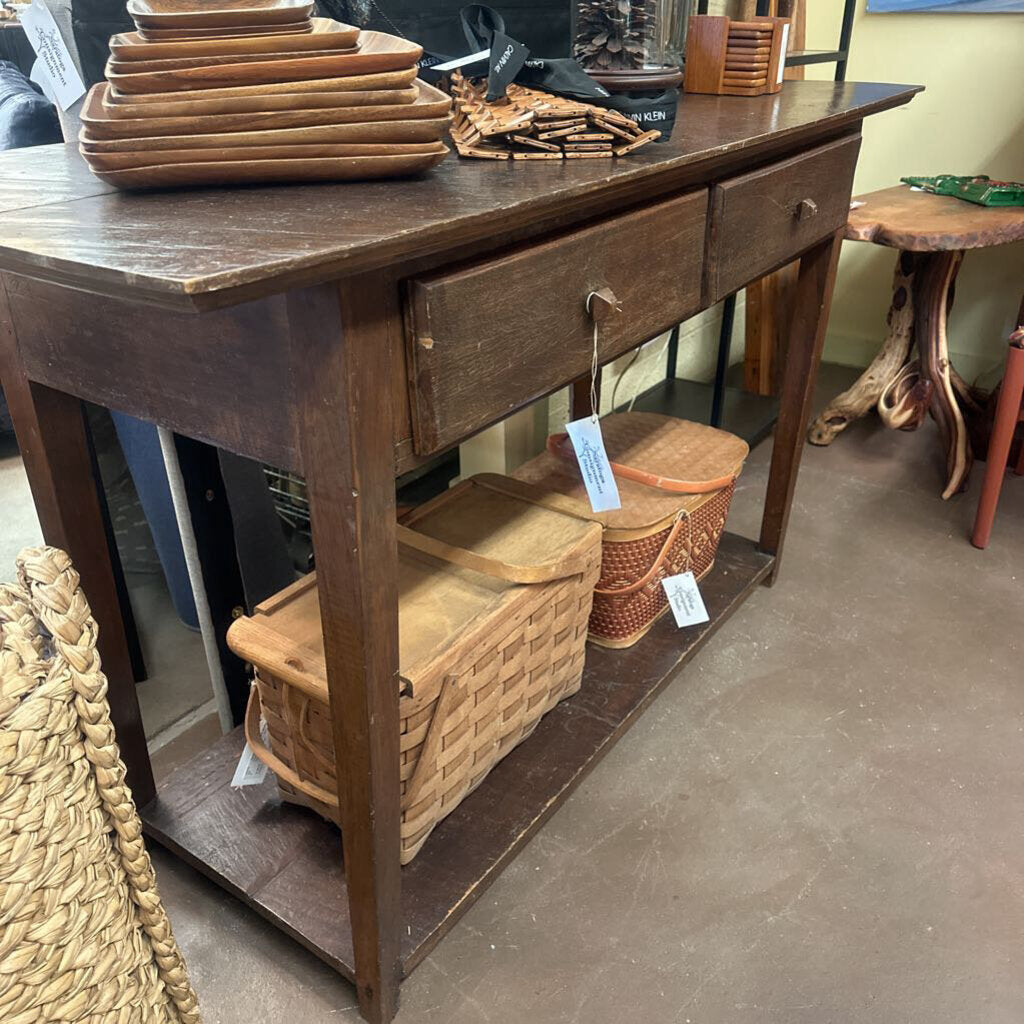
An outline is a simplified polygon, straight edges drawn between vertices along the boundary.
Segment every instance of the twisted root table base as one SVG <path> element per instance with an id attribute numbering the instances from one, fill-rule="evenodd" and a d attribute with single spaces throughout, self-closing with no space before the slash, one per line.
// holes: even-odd
<path id="1" fill-rule="evenodd" d="M 973 460 L 965 416 L 981 410 L 970 388 L 950 364 L 946 326 L 948 311 L 952 304 L 955 279 L 963 256 L 962 251 L 900 253 L 895 267 L 892 304 L 887 318 L 888 332 L 880 352 L 853 386 L 835 398 L 809 429 L 809 442 L 822 446 L 830 444 L 849 424 L 876 407 L 884 423 L 894 429 L 915 430 L 929 413 L 938 423 L 946 456 L 946 483 L 941 496 L 946 499 L 964 488 Z"/>

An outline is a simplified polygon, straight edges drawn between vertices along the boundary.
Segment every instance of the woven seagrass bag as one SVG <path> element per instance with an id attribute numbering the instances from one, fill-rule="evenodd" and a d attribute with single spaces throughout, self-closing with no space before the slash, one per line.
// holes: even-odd
<path id="1" fill-rule="evenodd" d="M 712 427 L 654 413 L 628 412 L 611 414 L 601 419 L 602 434 L 620 495 L 621 509 L 600 513 L 592 512 L 577 464 L 565 434 L 550 436 L 547 450 L 518 469 L 513 476 L 541 492 L 543 505 L 601 523 L 604 528 L 601 573 L 596 587 L 589 626 L 589 639 L 601 646 L 623 649 L 637 642 L 669 608 L 661 580 L 691 570 L 699 580 L 711 570 L 739 473 L 749 450 L 742 438 Z"/>
<path id="2" fill-rule="evenodd" d="M 161 901 L 111 724 L 106 681 L 96 649 L 97 627 L 68 556 L 55 548 L 24 549 L 17 559 L 18 583 L 0 586 L 0 1022 L 17 1024 L 200 1024 L 197 1002 Z"/>

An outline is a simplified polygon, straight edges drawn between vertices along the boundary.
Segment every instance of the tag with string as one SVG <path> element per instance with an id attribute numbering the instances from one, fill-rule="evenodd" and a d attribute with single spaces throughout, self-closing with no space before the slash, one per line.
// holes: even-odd
<path id="1" fill-rule="evenodd" d="M 621 508 L 621 500 L 605 447 L 597 414 L 598 325 L 595 319 L 593 330 L 593 347 L 591 371 L 591 415 L 566 424 L 566 429 L 573 447 L 593 512 L 603 512 Z M 587 308 L 589 313 L 593 293 L 587 298 Z"/>
<path id="2" fill-rule="evenodd" d="M 663 578 L 661 582 L 678 627 L 700 624 L 710 620 L 693 571 L 689 569 L 693 544 L 692 521 L 684 509 L 680 514 L 686 522 L 688 529 L 688 538 L 686 548 L 686 562 L 687 570 L 680 574 Z"/>

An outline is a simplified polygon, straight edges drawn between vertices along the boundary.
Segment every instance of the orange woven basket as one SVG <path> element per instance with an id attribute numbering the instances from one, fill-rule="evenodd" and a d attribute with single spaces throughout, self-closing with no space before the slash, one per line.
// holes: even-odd
<path id="1" fill-rule="evenodd" d="M 602 513 L 592 512 L 575 459 L 563 433 L 549 437 L 548 450 L 522 466 L 512 475 L 542 495 L 540 500 L 548 507 L 598 522 L 604 527 L 601 574 L 596 588 L 589 626 L 589 639 L 605 647 L 622 648 L 636 643 L 669 607 L 661 579 L 691 570 L 699 580 L 711 570 L 729 510 L 735 482 L 750 448 L 743 440 L 725 431 L 657 413 L 614 413 L 601 419 L 602 433 L 621 497 L 621 509 Z"/>

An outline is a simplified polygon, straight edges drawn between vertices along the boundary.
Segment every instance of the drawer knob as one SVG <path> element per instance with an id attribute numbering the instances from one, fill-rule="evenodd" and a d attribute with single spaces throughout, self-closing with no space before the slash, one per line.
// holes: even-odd
<path id="1" fill-rule="evenodd" d="M 796 216 L 799 221 L 805 221 L 814 217 L 818 212 L 818 206 L 811 198 L 804 198 L 798 205 L 796 211 Z"/>
<path id="2" fill-rule="evenodd" d="M 621 312 L 621 305 L 611 288 L 604 287 L 587 295 L 586 304 L 587 311 L 592 319 L 598 324 L 617 312 Z"/>

